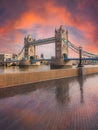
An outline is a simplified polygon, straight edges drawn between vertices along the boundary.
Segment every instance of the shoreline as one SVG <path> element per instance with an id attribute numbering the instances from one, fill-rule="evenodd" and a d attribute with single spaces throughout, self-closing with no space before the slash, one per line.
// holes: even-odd
<path id="1" fill-rule="evenodd" d="M 85 67 L 83 68 L 78 68 L 62 69 L 51 70 L 43 71 L 35 72 L 31 72 L 15 73 L 6 73 L 0 74 L 0 88 L 4 88 L 17 86 L 19 85 L 28 84 L 40 82 L 51 80 L 64 78 L 73 77 L 79 76 L 92 74 L 97 73 L 98 73 L 98 67 L 88 67 L 90 68 Z"/>

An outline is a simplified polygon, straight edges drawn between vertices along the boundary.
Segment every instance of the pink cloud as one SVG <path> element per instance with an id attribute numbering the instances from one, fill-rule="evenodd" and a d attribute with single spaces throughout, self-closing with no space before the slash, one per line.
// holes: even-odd
<path id="1" fill-rule="evenodd" d="M 28 35 L 30 31 L 32 34 L 36 32 L 36 38 L 40 38 L 54 36 L 54 31 L 55 27 L 59 27 L 60 24 L 63 24 L 64 26 L 68 26 L 73 28 L 77 30 L 79 30 L 83 33 L 85 37 L 88 41 L 85 40 L 85 48 L 92 46 L 93 46 L 93 50 L 97 50 L 95 45 L 92 44 L 95 38 L 96 27 L 95 26 L 92 21 L 85 20 L 85 22 L 83 16 L 76 15 L 76 16 L 71 13 L 66 7 L 57 6 L 53 1 L 48 2 L 44 2 L 42 6 L 43 8 L 44 9 L 39 12 L 37 11 L 36 8 L 39 10 L 41 8 L 37 5 L 34 9 L 32 8 L 30 3 L 27 3 L 29 10 L 21 13 L 19 17 L 15 19 L 10 22 L 11 21 L 6 21 L 6 25 L 1 28 L 0 27 L 0 31 L 1 39 L 6 35 L 6 39 L 10 36 L 9 35 L 13 34 L 13 39 L 10 40 L 5 44 L 11 44 L 13 48 L 13 43 L 15 47 L 16 45 L 17 47 L 17 43 L 21 43 L 23 46 L 23 39 L 24 35 L 22 32 L 16 31 L 23 29 L 23 30 L 27 30 Z M 82 41 L 82 38 L 81 41 L 78 41 L 78 37 L 74 36 L 74 34 L 71 34 L 70 39 L 73 43 L 73 37 L 75 37 L 75 42 L 76 44 Z M 1 44 L 3 44 L 3 41 L 1 40 Z M 98 41 L 98 40 L 96 41 L 96 45 Z M 88 44 L 90 41 L 90 45 Z M 6 41 L 5 39 L 6 43 L 7 41 L 7 39 Z M 82 44 L 81 42 L 80 44 Z M 82 9 L 82 6 L 81 7 Z M 37 27 L 38 26 L 40 27 Z M 10 41 L 10 43 L 9 42 Z"/>

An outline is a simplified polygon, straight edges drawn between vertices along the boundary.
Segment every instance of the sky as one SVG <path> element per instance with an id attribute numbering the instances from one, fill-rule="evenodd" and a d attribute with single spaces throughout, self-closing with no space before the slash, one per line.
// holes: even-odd
<path id="1" fill-rule="evenodd" d="M 24 45 L 24 37 L 30 34 L 36 39 L 46 38 L 49 37 L 53 37 L 55 34 L 55 28 L 59 28 L 60 24 L 64 26 L 65 30 L 67 29 L 69 33 L 69 40 L 73 43 L 78 46 L 82 46 L 84 50 L 86 50 L 93 53 L 98 54 L 98 0 L 0 0 L 0 53 L 19 53 L 22 48 Z M 44 53 L 47 57 L 50 56 L 54 55 L 54 48 L 55 48 L 54 44 L 50 44 L 45 46 L 45 45 L 37 47 L 36 51 L 39 55 L 44 52 Z"/>

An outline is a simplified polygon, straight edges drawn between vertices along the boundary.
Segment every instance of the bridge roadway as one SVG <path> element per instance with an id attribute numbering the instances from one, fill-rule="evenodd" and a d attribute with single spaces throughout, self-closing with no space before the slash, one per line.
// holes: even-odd
<path id="1" fill-rule="evenodd" d="M 34 61 L 35 62 L 44 60 L 47 61 L 51 61 L 51 59 L 35 59 L 37 60 L 32 60 L 32 63 Z M 81 58 L 81 60 L 93 60 L 98 60 L 98 58 Z M 79 58 L 66 58 L 64 59 L 65 61 L 70 60 L 80 60 Z"/>
<path id="2" fill-rule="evenodd" d="M 51 37 L 49 38 L 41 39 L 37 40 L 32 43 L 29 44 L 37 46 L 41 45 L 53 43 L 55 42 L 55 37 Z M 66 45 L 67 43 L 69 48 L 70 48 L 77 53 L 79 53 L 79 47 L 75 46 L 74 44 L 69 41 L 67 41 L 63 38 L 61 39 Z M 83 52 L 84 57 L 85 56 L 92 57 L 96 56 L 94 57 L 98 57 L 98 55 L 93 54 L 84 50 L 82 50 Z M 73 58 L 73 60 L 74 60 L 74 59 Z"/>
<path id="3" fill-rule="evenodd" d="M 37 40 L 30 44 L 33 45 L 37 46 L 45 44 L 54 43 L 55 41 L 55 37 L 49 37 L 51 38 L 41 39 Z"/>
<path id="4" fill-rule="evenodd" d="M 41 45 L 53 43 L 55 42 L 55 37 L 51 37 L 49 38 L 41 39 L 37 40 L 30 44 L 33 45 L 37 46 Z M 74 44 L 69 41 L 66 41 L 63 37 L 61 40 L 66 44 L 68 44 L 68 48 L 69 47 L 74 51 L 77 53 L 79 52 L 79 47 L 75 46 Z M 83 51 L 83 55 L 85 56 L 89 55 L 90 56 L 97 56 L 98 58 L 98 55 L 93 54 L 88 52 L 84 50 Z"/>
<path id="5" fill-rule="evenodd" d="M 37 60 L 32 60 L 32 62 L 42 61 L 43 60 L 52 62 L 51 61 L 51 59 L 35 59 Z M 14 60 L 16 59 L 9 61 L 4 61 L 3 63 L 7 63 L 16 62 L 20 62 L 22 60 Z M 98 60 L 98 58 L 81 58 L 81 60 L 93 60 Z M 70 60 L 80 60 L 79 58 L 66 58 L 64 59 L 65 61 Z M 0 65 L 2 63 L 2 62 L 1 61 Z"/>
<path id="6" fill-rule="evenodd" d="M 49 38 L 41 39 L 33 41 L 34 42 L 29 43 L 29 45 L 33 45 L 36 46 L 48 44 L 53 43 L 55 43 L 55 37 L 51 37 Z M 69 41 L 66 41 L 63 37 L 61 40 L 66 44 L 67 44 L 69 48 L 70 48 L 75 52 L 79 54 L 79 47 L 75 46 L 74 44 Z M 90 57 L 82 60 L 98 60 L 96 59 L 89 59 L 93 57 L 93 58 L 98 57 L 98 55 L 93 54 L 84 50 L 82 50 L 82 55 L 86 57 Z M 24 46 L 18 55 L 18 60 L 19 58 L 19 57 L 23 51 L 25 47 Z M 80 59 L 70 58 L 68 59 L 64 59 L 67 60 L 78 60 Z M 47 59 L 45 59 L 49 61 L 51 60 Z"/>
<path id="7" fill-rule="evenodd" d="M 98 58 L 81 58 L 81 60 L 98 60 Z M 64 60 L 66 61 L 67 60 L 80 60 L 80 58 L 65 58 Z"/>

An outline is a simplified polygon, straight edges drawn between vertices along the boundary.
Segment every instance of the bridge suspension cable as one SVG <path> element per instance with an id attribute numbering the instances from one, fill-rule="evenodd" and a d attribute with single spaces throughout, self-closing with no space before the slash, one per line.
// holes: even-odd
<path id="1" fill-rule="evenodd" d="M 18 54 L 17 57 L 18 60 L 20 58 L 25 47 L 24 46 Z"/>
<path id="2" fill-rule="evenodd" d="M 79 53 L 79 48 L 69 41 L 67 41 L 64 39 L 62 39 L 66 45 L 67 43 L 69 48 L 70 48 L 77 53 Z M 84 50 L 82 50 L 83 54 L 83 56 L 92 57 L 98 57 L 98 55 L 96 55 L 92 53 L 88 52 Z"/>

